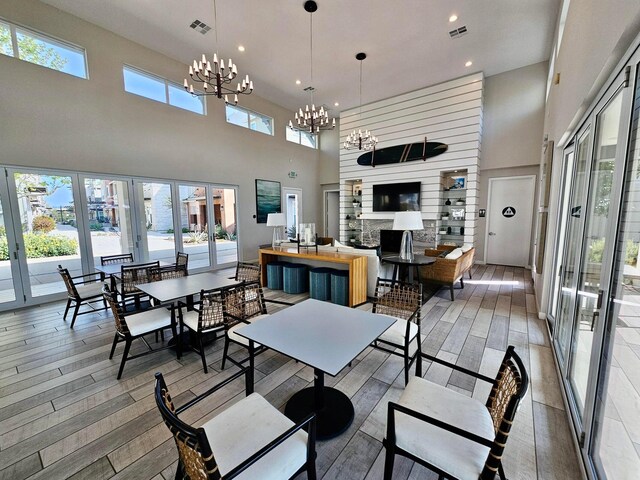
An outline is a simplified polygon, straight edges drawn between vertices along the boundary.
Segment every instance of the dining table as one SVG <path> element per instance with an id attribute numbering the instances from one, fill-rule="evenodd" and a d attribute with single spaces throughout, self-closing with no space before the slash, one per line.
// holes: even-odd
<path id="1" fill-rule="evenodd" d="M 297 424 L 313 411 L 317 417 L 317 439 L 335 438 L 346 430 L 354 419 L 354 407 L 349 397 L 337 388 L 324 386 L 325 373 L 334 377 L 395 322 L 395 318 L 313 299 L 308 299 L 236 330 L 237 334 L 312 367 L 314 371 L 314 385 L 294 394 L 285 406 L 285 415 Z"/>

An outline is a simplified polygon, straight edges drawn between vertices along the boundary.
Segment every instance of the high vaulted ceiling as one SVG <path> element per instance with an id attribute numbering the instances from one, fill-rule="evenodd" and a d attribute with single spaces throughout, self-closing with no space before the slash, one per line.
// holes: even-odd
<path id="1" fill-rule="evenodd" d="M 317 0 L 318 10 L 313 15 L 313 83 L 316 103 L 330 106 L 334 114 L 359 104 L 359 62 L 354 58 L 357 52 L 366 52 L 368 56 L 363 63 L 363 104 L 389 97 L 481 70 L 488 76 L 546 60 L 549 56 L 560 0 Z M 296 109 L 309 101 L 309 94 L 302 90 L 311 84 L 309 50 L 309 14 L 303 8 L 304 0 L 217 0 L 219 51 L 225 59 L 231 57 L 237 65 L 240 76 L 249 73 L 255 83 L 255 94 L 291 109 Z M 42 1 L 185 63 L 214 52 L 215 36 L 213 29 L 205 36 L 188 27 L 197 18 L 213 27 L 213 0 L 44 0 Z M 465 25 L 469 32 L 457 39 L 450 39 L 449 31 Z M 448 22 L 453 13 L 459 17 L 455 22 Z M 247 49 L 242 53 L 237 50 L 240 44 Z M 470 67 L 464 67 L 467 61 L 474 62 Z"/>

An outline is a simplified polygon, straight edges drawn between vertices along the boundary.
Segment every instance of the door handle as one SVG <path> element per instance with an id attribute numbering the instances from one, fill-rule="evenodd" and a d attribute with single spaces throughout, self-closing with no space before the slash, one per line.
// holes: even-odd
<path id="1" fill-rule="evenodd" d="M 493 232 L 489 232 L 488 235 L 490 236 L 494 236 L 497 234 Z"/>

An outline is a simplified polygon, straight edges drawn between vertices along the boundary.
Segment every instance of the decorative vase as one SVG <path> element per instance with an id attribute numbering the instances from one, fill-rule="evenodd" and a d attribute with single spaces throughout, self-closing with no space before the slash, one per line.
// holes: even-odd
<path id="1" fill-rule="evenodd" d="M 451 201 L 452 200 L 448 199 L 445 201 L 445 205 L 449 206 L 450 204 L 451 206 Z"/>
<path id="2" fill-rule="evenodd" d="M 456 205 L 464 205 L 464 201 L 462 199 L 458 199 L 456 202 Z"/>
<path id="3" fill-rule="evenodd" d="M 464 227 L 460 227 L 460 235 L 464 235 Z"/>
<path id="4" fill-rule="evenodd" d="M 447 229 L 447 234 L 451 234 L 452 233 L 452 229 L 453 228 L 449 227 Z"/>

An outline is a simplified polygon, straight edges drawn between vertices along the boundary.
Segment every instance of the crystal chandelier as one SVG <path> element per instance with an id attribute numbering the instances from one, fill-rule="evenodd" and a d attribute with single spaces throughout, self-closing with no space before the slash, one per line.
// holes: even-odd
<path id="1" fill-rule="evenodd" d="M 249 75 L 246 75 L 242 82 L 238 82 L 235 90 L 230 84 L 234 81 L 238 74 L 236 65 L 230 58 L 226 66 L 223 58 L 218 59 L 217 50 L 218 46 L 217 11 L 216 4 L 216 0 L 213 0 L 214 12 L 214 24 L 215 44 L 216 52 L 210 61 L 203 53 L 201 60 L 193 60 L 193 65 L 189 66 L 189 76 L 191 80 L 202 85 L 203 92 L 196 91 L 191 83 L 185 78 L 183 88 L 194 96 L 208 96 L 213 95 L 220 99 L 224 98 L 225 104 L 230 104 L 237 105 L 239 94 L 250 95 L 253 90 L 253 82 L 249 79 Z M 232 101 L 229 100 L 229 94 L 234 96 Z"/>
<path id="2" fill-rule="evenodd" d="M 313 101 L 313 94 L 314 88 L 311 86 L 304 90 L 310 90 L 311 94 L 311 107 L 307 104 L 304 109 L 300 108 L 295 114 L 295 118 L 298 130 L 307 130 L 311 133 L 314 134 L 321 130 L 329 130 L 335 128 L 335 118 L 330 119 L 328 111 L 322 106 L 317 110 Z M 304 8 L 310 15 L 310 71 L 311 85 L 313 85 L 313 12 L 317 11 L 317 4 L 314 0 L 309 0 L 304 3 Z M 289 128 L 294 129 L 294 124 L 290 120 Z"/>
<path id="3" fill-rule="evenodd" d="M 354 129 L 347 137 L 343 144 L 343 148 L 347 150 L 355 149 L 368 151 L 367 150 L 375 149 L 375 145 L 378 143 L 378 139 L 368 130 L 363 131 L 360 129 L 356 130 Z M 355 58 L 360 61 L 360 117 L 361 119 L 362 96 L 362 61 L 366 58 L 366 54 L 360 51 Z"/>

